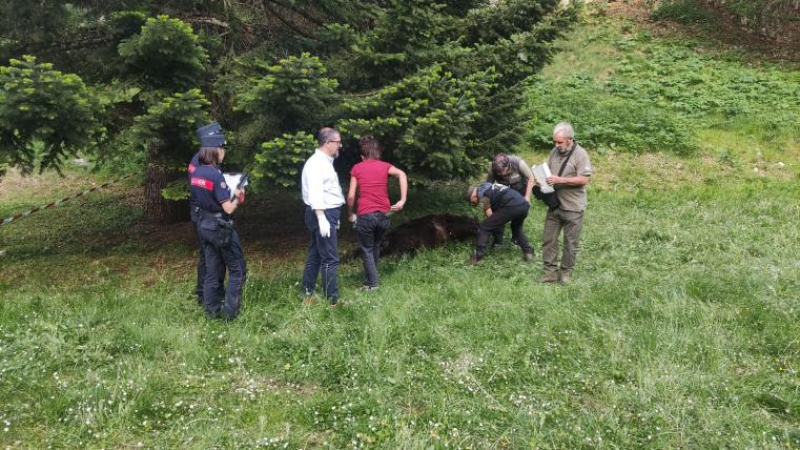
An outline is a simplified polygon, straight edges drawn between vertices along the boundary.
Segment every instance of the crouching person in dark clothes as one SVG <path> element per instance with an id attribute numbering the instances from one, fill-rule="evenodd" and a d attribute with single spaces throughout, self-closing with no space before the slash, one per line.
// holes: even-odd
<path id="1" fill-rule="evenodd" d="M 475 254 L 470 259 L 472 264 L 480 264 L 484 258 L 489 238 L 498 228 L 502 229 L 506 223 L 511 223 L 512 236 L 522 249 L 524 261 L 533 261 L 533 251 L 523 230 L 523 224 L 529 210 L 530 205 L 520 193 L 504 185 L 485 183 L 479 186 L 470 186 L 467 193 L 468 200 L 473 204 L 480 204 L 487 218 L 479 224 Z"/>
<path id="2" fill-rule="evenodd" d="M 228 187 L 219 166 L 225 156 L 223 132 L 219 129 L 201 136 L 201 148 L 199 158 L 200 166 L 195 169 L 190 179 L 190 191 L 192 204 L 198 205 L 200 215 L 197 227 L 204 253 L 206 274 L 203 287 L 203 304 L 208 317 L 231 319 L 239 314 L 241 293 L 246 277 L 246 267 L 242 248 L 231 217 L 244 195 L 244 189 L 234 191 L 235 197 L 230 194 L 233 187 Z M 224 291 L 224 296 L 220 295 L 221 290 L 219 274 L 227 269 L 228 273 L 228 284 Z"/>
<path id="3" fill-rule="evenodd" d="M 518 156 L 514 155 L 497 154 L 494 157 L 487 174 L 486 182 L 500 184 L 508 186 L 520 193 L 529 204 L 535 179 L 530 168 L 524 160 Z M 501 246 L 503 242 L 504 227 L 499 227 L 493 233 L 494 237 L 493 242 L 495 247 Z M 518 243 L 512 238 L 512 245 Z"/>

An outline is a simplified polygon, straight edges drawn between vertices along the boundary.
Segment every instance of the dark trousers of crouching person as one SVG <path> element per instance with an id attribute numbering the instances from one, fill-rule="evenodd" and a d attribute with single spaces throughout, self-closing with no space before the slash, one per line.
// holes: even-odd
<path id="1" fill-rule="evenodd" d="M 501 226 L 493 231 L 493 245 L 500 246 L 504 243 L 504 238 L 505 226 Z M 524 196 L 525 192 L 525 184 L 521 184 L 523 185 L 516 187 L 510 187 L 519 193 Z M 512 244 L 515 245 L 519 245 L 519 244 L 512 234 Z"/>
<path id="2" fill-rule="evenodd" d="M 563 251 L 561 262 L 560 273 L 570 277 L 574 268 L 580 246 L 580 237 L 584 216 L 584 211 L 569 211 L 560 208 L 549 209 L 546 216 L 543 235 L 543 258 L 545 275 L 559 273 L 558 258 L 559 245 L 558 240 L 563 229 Z"/>
<path id="3" fill-rule="evenodd" d="M 229 229 L 214 218 L 203 218 L 200 222 L 198 228 L 202 243 L 205 260 L 204 298 L 204 307 L 207 315 L 212 318 L 221 317 L 225 319 L 233 319 L 238 315 L 240 308 L 240 301 L 243 287 L 246 280 L 246 265 L 244 255 L 238 235 L 233 227 L 231 220 Z M 228 271 L 228 284 L 224 287 L 224 296 L 219 294 L 223 291 L 222 283 L 219 273 L 224 274 L 226 267 Z"/>
<path id="4" fill-rule="evenodd" d="M 380 252 L 380 248 L 384 238 L 391 225 L 390 220 L 386 214 L 382 212 L 375 212 L 358 216 L 356 224 L 356 228 L 358 236 L 358 240 L 362 253 L 363 263 L 365 275 L 365 286 L 368 288 L 376 288 L 379 284 L 378 272 L 377 268 Z"/>
<path id="5" fill-rule="evenodd" d="M 516 241 L 523 251 L 523 255 L 531 255 L 533 251 L 523 230 L 523 224 L 528 214 L 529 208 L 529 204 L 525 203 L 520 205 L 505 207 L 493 212 L 492 216 L 479 223 L 475 257 L 480 261 L 485 255 L 490 236 L 498 229 L 503 230 L 506 223 L 511 223 L 512 238 Z"/>
<path id="6" fill-rule="evenodd" d="M 339 208 L 324 209 L 324 214 L 330 225 L 330 237 L 322 237 L 319 228 L 319 222 L 313 209 L 307 206 L 304 215 L 305 224 L 311 235 L 311 241 L 308 252 L 302 279 L 304 294 L 308 296 L 314 292 L 317 278 L 320 273 L 322 277 L 323 294 L 333 305 L 337 304 L 339 295 L 337 280 L 337 272 L 340 261 L 337 248 L 338 240 L 336 227 L 340 220 L 341 212 Z"/>

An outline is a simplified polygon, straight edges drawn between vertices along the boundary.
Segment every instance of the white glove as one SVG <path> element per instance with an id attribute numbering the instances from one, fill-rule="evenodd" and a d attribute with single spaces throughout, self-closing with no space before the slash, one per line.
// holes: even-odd
<path id="1" fill-rule="evenodd" d="M 357 221 L 357 214 L 353 213 L 355 214 L 351 214 L 349 221 L 352 223 L 356 223 Z"/>
<path id="2" fill-rule="evenodd" d="M 325 238 L 330 237 L 331 233 L 331 225 L 327 219 L 324 215 L 318 218 L 320 235 Z"/>

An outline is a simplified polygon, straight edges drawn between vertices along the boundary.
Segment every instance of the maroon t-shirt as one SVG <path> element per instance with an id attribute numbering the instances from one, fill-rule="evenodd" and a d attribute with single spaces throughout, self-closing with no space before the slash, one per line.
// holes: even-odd
<path id="1" fill-rule="evenodd" d="M 383 161 L 369 159 L 371 160 L 365 160 L 355 165 L 351 170 L 351 176 L 355 178 L 358 184 L 359 195 L 357 205 L 357 214 L 362 215 L 374 212 L 387 212 L 390 208 L 390 202 L 387 189 L 389 172 L 393 165 Z"/>

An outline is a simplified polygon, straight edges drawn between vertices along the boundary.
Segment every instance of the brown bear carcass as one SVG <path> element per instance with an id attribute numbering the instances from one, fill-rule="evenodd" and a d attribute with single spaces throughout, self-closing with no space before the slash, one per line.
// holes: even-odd
<path id="1" fill-rule="evenodd" d="M 460 241 L 472 239 L 476 236 L 478 225 L 478 220 L 472 217 L 449 214 L 431 214 L 405 222 L 391 229 L 387 234 L 381 246 L 381 256 L 408 254 L 414 254 L 419 248 L 434 248 L 451 241 Z"/>

